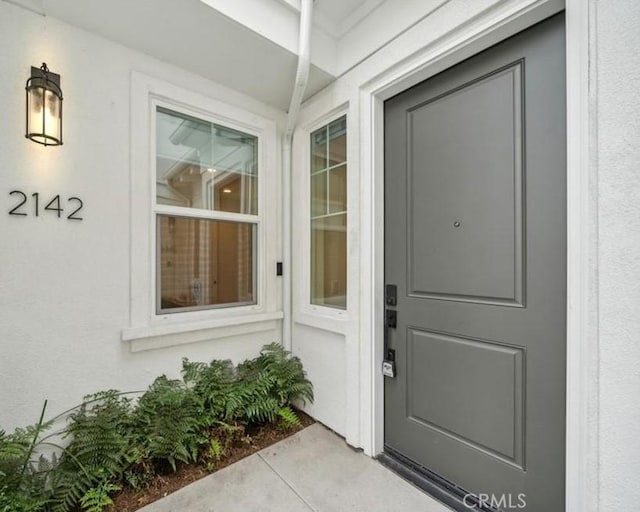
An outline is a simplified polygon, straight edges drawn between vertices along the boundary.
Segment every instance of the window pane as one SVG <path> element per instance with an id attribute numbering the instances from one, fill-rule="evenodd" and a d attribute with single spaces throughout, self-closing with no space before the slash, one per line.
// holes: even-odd
<path id="1" fill-rule="evenodd" d="M 180 311 L 226 305 L 252 304 L 256 302 L 255 276 L 256 224 L 159 215 L 157 228 L 158 280 L 158 312 Z"/>
<path id="2" fill-rule="evenodd" d="M 257 214 L 258 196 L 258 140 L 255 136 L 158 107 L 156 131 L 156 182 L 157 204 L 178 206 L 247 214 Z"/>
<path id="3" fill-rule="evenodd" d="M 327 166 L 327 129 L 325 127 L 311 134 L 311 173 L 325 169 Z"/>
<path id="4" fill-rule="evenodd" d="M 346 117 L 343 117 L 330 124 L 328 128 L 329 136 L 329 166 L 334 166 L 346 162 Z"/>
<path id="5" fill-rule="evenodd" d="M 313 304 L 346 309 L 347 274 L 346 239 L 346 223 L 347 219 L 346 213 L 317 219 L 311 220 L 311 303 Z"/>
<path id="6" fill-rule="evenodd" d="M 347 139 L 345 115 L 311 134 L 311 220 L 311 262 L 311 304 L 346 309 L 347 277 L 347 174 L 346 151 Z"/>
<path id="7" fill-rule="evenodd" d="M 311 176 L 311 215 L 314 217 L 327 214 L 327 172 L 325 171 Z"/>
<path id="8" fill-rule="evenodd" d="M 333 213 L 346 212 L 347 208 L 347 190 L 346 167 L 344 165 L 328 171 L 329 175 L 329 197 L 328 201 L 329 213 Z"/>

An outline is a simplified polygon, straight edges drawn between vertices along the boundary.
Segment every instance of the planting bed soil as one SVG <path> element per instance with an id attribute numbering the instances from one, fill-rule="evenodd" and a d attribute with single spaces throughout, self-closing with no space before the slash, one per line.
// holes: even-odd
<path id="1" fill-rule="evenodd" d="M 285 430 L 276 425 L 268 424 L 251 431 L 246 431 L 240 439 L 233 442 L 225 450 L 220 460 L 211 468 L 197 464 L 179 464 L 175 473 L 171 472 L 154 476 L 145 489 L 125 489 L 113 497 L 114 504 L 108 508 L 108 512 L 133 512 L 223 468 L 292 435 L 315 422 L 312 418 L 300 411 L 296 412 L 303 426 L 290 428 Z"/>

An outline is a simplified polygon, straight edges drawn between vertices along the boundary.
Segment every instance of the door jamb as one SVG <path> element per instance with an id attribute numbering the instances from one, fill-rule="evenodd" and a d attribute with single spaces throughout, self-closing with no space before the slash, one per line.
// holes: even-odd
<path id="1" fill-rule="evenodd" d="M 590 313 L 598 306 L 590 296 L 594 281 L 590 257 L 594 250 L 596 209 L 592 199 L 593 182 L 590 149 L 590 68 L 590 24 L 592 19 L 590 3 L 583 0 L 516 0 L 487 19 L 474 20 L 363 85 L 360 90 L 361 156 L 362 239 L 361 296 L 362 311 L 360 328 L 362 339 L 374 342 L 361 344 L 361 432 L 364 452 L 373 457 L 382 452 L 384 435 L 384 388 L 382 375 L 384 259 L 384 100 L 564 9 L 566 18 L 566 44 L 567 102 L 567 295 L 566 468 L 565 487 L 567 512 L 597 510 L 597 432 L 591 417 L 597 409 L 597 363 L 588 356 L 597 350 L 597 332 L 590 320 Z"/>

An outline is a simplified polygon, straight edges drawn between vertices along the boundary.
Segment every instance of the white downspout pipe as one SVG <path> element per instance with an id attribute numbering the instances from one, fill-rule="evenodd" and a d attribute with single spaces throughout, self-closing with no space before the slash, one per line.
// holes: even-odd
<path id="1" fill-rule="evenodd" d="M 287 116 L 286 125 L 283 141 L 283 210 L 284 231 L 283 236 L 284 289 L 283 306 L 284 313 L 283 326 L 283 346 L 290 351 L 292 347 L 292 254 L 292 191 L 291 187 L 292 161 L 292 144 L 295 125 L 309 77 L 310 63 L 310 45 L 312 18 L 313 0 L 301 0 L 298 57 L 298 63 L 294 87 Z"/>

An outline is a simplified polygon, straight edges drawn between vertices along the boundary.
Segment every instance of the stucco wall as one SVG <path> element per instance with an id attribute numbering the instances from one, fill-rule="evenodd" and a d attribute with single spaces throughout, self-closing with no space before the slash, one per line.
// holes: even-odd
<path id="1" fill-rule="evenodd" d="M 130 117 L 131 75 L 135 70 L 281 123 L 283 114 L 211 82 L 52 19 L 0 2 L 0 234 L 0 347 L 0 428 L 8 429 L 35 422 L 43 401 L 48 398 L 51 415 L 77 403 L 86 394 L 109 388 L 125 390 L 144 389 L 158 374 L 178 375 L 182 356 L 201 361 L 216 358 L 242 359 L 255 356 L 263 343 L 281 339 L 280 323 L 275 320 L 267 331 L 160 349 L 131 353 L 130 342 L 121 341 L 121 331 L 130 325 L 130 237 L 137 235 L 130 232 Z M 64 94 L 64 146 L 45 148 L 24 139 L 24 87 L 32 64 L 38 66 L 45 60 L 52 70 L 61 74 Z M 67 221 L 50 212 L 32 216 L 33 202 L 28 202 L 29 217 L 8 216 L 8 210 L 17 202 L 8 193 L 15 189 L 41 194 L 41 201 L 60 193 L 67 209 L 66 197 L 77 196 L 84 200 L 83 222 Z M 279 237 L 279 226 L 273 226 L 271 236 Z M 280 304 L 278 289 L 274 300 Z"/>
<path id="2" fill-rule="evenodd" d="M 599 252 L 598 256 L 599 278 L 599 341 L 600 377 L 599 410 L 600 511 L 607 512 L 629 510 L 640 502 L 640 488 L 638 481 L 640 474 L 640 3 L 636 0 L 600 0 L 595 3 L 595 26 L 593 63 L 596 67 L 596 128 L 597 144 Z"/>

